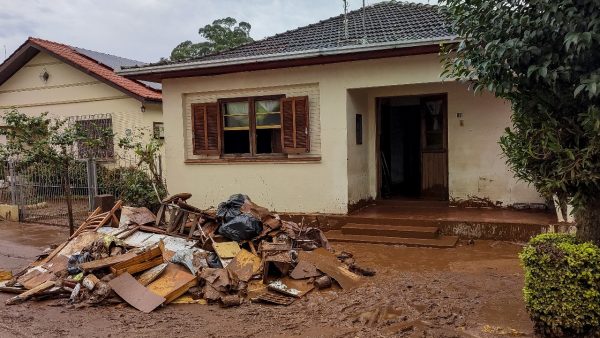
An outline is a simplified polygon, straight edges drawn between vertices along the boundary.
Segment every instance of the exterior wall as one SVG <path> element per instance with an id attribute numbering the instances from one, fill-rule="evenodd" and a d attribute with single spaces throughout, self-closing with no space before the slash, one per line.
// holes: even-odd
<path id="1" fill-rule="evenodd" d="M 127 129 L 133 130 L 137 128 L 152 130 L 153 122 L 162 122 L 162 108 L 160 104 L 147 104 L 145 112 L 141 113 L 141 102 L 115 89 L 45 53 L 39 53 L 2 85 L 0 85 L 0 114 L 9 109 L 15 108 L 24 113 L 35 115 L 45 112 L 54 117 L 63 117 L 109 113 L 112 115 L 113 131 L 117 134 L 115 138 L 123 136 Z M 48 82 L 44 83 L 39 77 L 45 68 L 50 75 Z"/>
<path id="2" fill-rule="evenodd" d="M 451 83 L 441 84 L 439 56 L 426 55 L 241 73 L 204 77 L 169 79 L 163 81 L 163 103 L 168 123 L 165 127 L 167 180 L 171 192 L 189 192 L 193 194 L 192 203 L 203 208 L 216 205 L 234 193 L 246 193 L 258 204 L 280 212 L 304 212 L 347 213 L 348 204 L 376 196 L 376 137 L 375 98 L 379 96 L 449 92 L 450 117 L 450 189 L 453 196 L 483 195 L 508 202 L 537 200 L 537 194 L 530 189 L 515 183 L 499 155 L 498 138 L 503 128 L 509 124 L 509 111 L 506 105 L 489 97 L 474 97 L 461 85 Z M 308 94 L 310 98 L 311 112 L 318 108 L 319 124 L 311 120 L 311 136 L 319 140 L 319 150 L 313 148 L 312 155 L 320 155 L 321 160 L 302 163 L 281 162 L 185 163 L 190 158 L 190 103 L 212 101 L 217 98 L 250 95 L 254 93 L 286 93 L 286 88 Z M 363 113 L 363 145 L 355 145 L 355 113 Z M 465 114 L 465 127 L 460 128 L 455 117 L 457 111 Z"/>
<path id="3" fill-rule="evenodd" d="M 363 127 L 369 129 L 363 137 L 368 144 L 365 148 L 350 147 L 354 140 L 349 130 L 349 162 L 348 171 L 350 204 L 363 199 L 376 198 L 377 192 L 376 121 L 376 99 L 380 97 L 407 96 L 448 93 L 448 145 L 449 191 L 451 199 L 468 199 L 472 197 L 488 198 L 493 202 L 501 202 L 504 206 L 520 203 L 543 202 L 536 190 L 524 183 L 516 180 L 505 164 L 498 142 L 506 127 L 510 125 L 511 110 L 508 103 L 495 98 L 490 93 L 474 94 L 466 85 L 455 82 L 439 83 L 396 86 L 365 89 L 359 92 L 353 91 L 349 92 L 349 97 L 368 96 L 368 124 Z M 368 193 L 365 189 L 364 179 L 359 180 L 365 171 L 364 166 L 350 165 L 352 158 L 363 158 L 368 158 Z M 462 113 L 463 118 L 457 118 L 457 113 Z M 463 127 L 459 124 L 463 119 Z"/>

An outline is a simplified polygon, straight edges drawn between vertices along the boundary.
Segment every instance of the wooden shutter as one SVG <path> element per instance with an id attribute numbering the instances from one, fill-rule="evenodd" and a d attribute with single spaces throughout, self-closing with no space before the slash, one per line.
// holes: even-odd
<path id="1" fill-rule="evenodd" d="M 282 144 L 284 153 L 293 154 L 305 153 L 309 152 L 309 105 L 308 96 L 296 97 L 282 98 L 281 101 Z"/>
<path id="2" fill-rule="evenodd" d="M 218 103 L 205 103 L 201 104 L 192 104 L 192 120 L 193 142 L 193 153 L 196 155 L 220 155 L 220 120 L 219 107 Z"/>

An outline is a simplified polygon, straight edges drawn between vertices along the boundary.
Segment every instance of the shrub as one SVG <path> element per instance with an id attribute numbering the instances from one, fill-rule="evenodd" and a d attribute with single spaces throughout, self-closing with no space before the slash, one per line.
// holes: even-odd
<path id="1" fill-rule="evenodd" d="M 109 193 L 114 194 L 117 199 L 121 199 L 127 205 L 137 207 L 146 207 L 156 212 L 160 204 L 157 198 L 152 184 L 154 181 L 145 171 L 134 167 L 121 167 L 113 169 L 103 169 L 98 176 L 98 184 L 102 193 Z M 156 187 L 161 198 L 165 197 L 166 193 L 165 187 L 161 184 Z"/>
<path id="2" fill-rule="evenodd" d="M 541 234 L 532 239 L 520 255 L 521 261 L 525 271 L 525 279 L 524 296 L 527 309 L 539 333 L 548 336 L 557 337 L 592 336 L 600 334 L 600 248 L 590 243 L 582 243 L 569 234 Z"/>

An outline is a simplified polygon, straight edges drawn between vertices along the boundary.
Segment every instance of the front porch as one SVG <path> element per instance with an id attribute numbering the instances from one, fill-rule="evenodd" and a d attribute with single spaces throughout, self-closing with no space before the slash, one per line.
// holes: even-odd
<path id="1" fill-rule="evenodd" d="M 533 236 L 547 231 L 550 225 L 556 223 L 555 217 L 551 212 L 535 210 L 520 210 L 501 208 L 467 208 L 451 207 L 447 202 L 414 200 L 410 201 L 398 200 L 378 200 L 369 205 L 346 216 L 336 217 L 338 229 L 327 232 L 328 239 L 335 242 L 353 242 L 372 243 L 413 246 L 425 246 L 443 248 L 455 246 L 458 239 L 482 239 L 512 241 L 526 241 Z"/>

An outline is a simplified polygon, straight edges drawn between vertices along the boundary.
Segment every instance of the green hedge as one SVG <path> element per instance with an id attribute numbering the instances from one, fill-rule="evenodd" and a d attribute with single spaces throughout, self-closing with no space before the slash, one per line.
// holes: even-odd
<path id="1" fill-rule="evenodd" d="M 590 243 L 581 243 L 574 236 L 563 234 L 542 234 L 532 239 L 519 256 L 525 271 L 525 279 L 524 296 L 527 309 L 539 333 L 546 336 L 559 337 L 580 337 L 600 335 L 600 248 Z"/>

